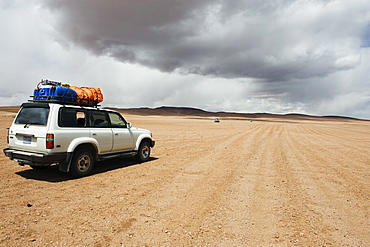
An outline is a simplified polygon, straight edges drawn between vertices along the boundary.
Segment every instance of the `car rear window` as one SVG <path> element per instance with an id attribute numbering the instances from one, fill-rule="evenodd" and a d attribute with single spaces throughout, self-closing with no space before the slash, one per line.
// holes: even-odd
<path id="1" fill-rule="evenodd" d="M 15 121 L 16 124 L 21 124 L 40 125 L 47 125 L 47 121 L 49 113 L 49 108 L 39 107 L 26 107 L 21 109 Z"/>

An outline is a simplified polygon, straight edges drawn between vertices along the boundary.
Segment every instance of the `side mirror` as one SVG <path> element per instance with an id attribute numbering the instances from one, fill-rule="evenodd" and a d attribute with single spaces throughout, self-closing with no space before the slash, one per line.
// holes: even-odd
<path id="1" fill-rule="evenodd" d="M 132 125 L 129 121 L 127 124 L 127 128 L 129 129 L 133 126 Z"/>

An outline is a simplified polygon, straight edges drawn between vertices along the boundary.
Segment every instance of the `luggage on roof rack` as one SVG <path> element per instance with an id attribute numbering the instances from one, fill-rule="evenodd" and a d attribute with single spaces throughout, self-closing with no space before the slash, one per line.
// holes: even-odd
<path id="1" fill-rule="evenodd" d="M 34 101 L 45 101 L 54 103 L 71 104 L 75 105 L 92 106 L 97 106 L 97 104 L 103 101 L 103 95 L 100 88 L 94 87 L 83 87 L 71 86 L 67 84 L 62 84 L 61 82 L 57 82 L 48 80 L 42 80 L 37 86 L 32 97 Z"/>
<path id="2" fill-rule="evenodd" d="M 76 92 L 68 87 L 68 85 L 57 82 L 46 80 L 44 80 L 39 83 L 34 91 L 34 100 L 42 100 L 59 101 L 72 102 L 76 101 Z"/>
<path id="3" fill-rule="evenodd" d="M 70 86 L 71 89 L 75 90 L 77 97 L 77 102 L 85 103 L 94 102 L 99 103 L 103 101 L 103 95 L 99 87 L 84 87 Z"/>

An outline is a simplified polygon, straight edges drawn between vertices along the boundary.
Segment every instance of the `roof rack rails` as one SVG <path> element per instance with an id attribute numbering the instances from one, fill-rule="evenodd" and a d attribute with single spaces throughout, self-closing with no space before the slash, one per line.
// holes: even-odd
<path id="1" fill-rule="evenodd" d="M 58 97 L 58 98 L 62 98 L 57 100 L 52 98 L 56 98 L 55 96 L 29 96 L 34 99 L 28 100 L 30 102 L 36 102 L 53 103 L 67 105 L 83 106 L 90 107 L 99 107 L 98 102 L 93 100 L 87 99 L 82 99 L 78 98 L 77 101 L 71 101 L 71 98 L 69 97 L 62 97 L 64 98 Z"/>

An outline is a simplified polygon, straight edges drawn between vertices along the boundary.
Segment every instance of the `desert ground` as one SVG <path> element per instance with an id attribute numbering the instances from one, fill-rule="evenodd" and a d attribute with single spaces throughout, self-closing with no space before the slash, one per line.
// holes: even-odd
<path id="1" fill-rule="evenodd" d="M 210 117 L 138 115 L 125 115 L 134 126 L 151 129 L 157 145 L 152 149 L 152 160 L 139 164 L 131 157 L 97 163 L 92 176 L 72 180 L 68 174 L 59 172 L 57 165 L 41 171 L 33 170 L 28 166 L 21 167 L 0 153 L 0 246 L 370 246 L 370 121 L 363 121 L 347 119 L 304 119 L 291 117 L 250 119 L 222 118 L 220 123 L 216 123 Z M 5 149 L 7 129 L 12 123 L 11 110 L 0 111 L 0 146 Z"/>

